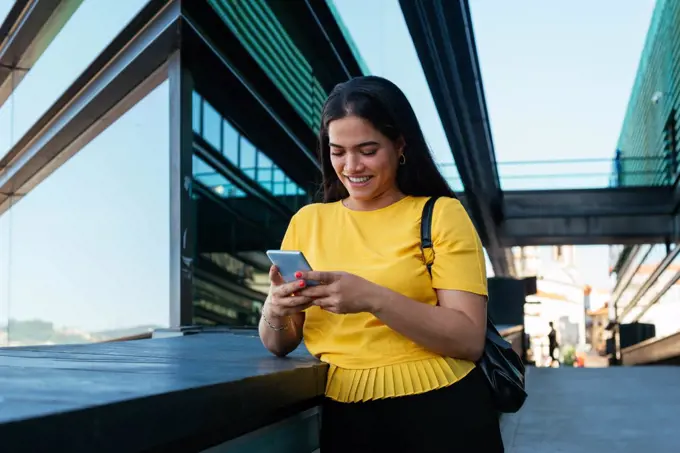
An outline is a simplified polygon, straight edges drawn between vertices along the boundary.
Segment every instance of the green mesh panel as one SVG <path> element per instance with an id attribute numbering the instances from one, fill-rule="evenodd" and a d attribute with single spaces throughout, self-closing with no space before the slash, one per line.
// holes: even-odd
<path id="1" fill-rule="evenodd" d="M 281 92 L 309 126 L 316 131 L 320 121 L 321 108 L 327 95 L 313 73 L 313 69 L 286 32 L 271 10 L 263 0 L 207 0 L 222 20 L 237 37 Z"/>

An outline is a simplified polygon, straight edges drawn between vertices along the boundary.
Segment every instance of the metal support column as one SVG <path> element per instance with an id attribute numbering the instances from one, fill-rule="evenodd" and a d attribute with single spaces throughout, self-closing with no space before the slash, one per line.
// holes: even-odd
<path id="1" fill-rule="evenodd" d="M 195 248 L 195 224 L 194 205 L 192 194 L 192 140 L 193 136 L 192 123 L 192 95 L 193 85 L 191 75 L 182 60 L 182 50 L 180 49 L 169 59 L 170 107 L 170 166 L 171 201 L 170 206 L 170 243 L 170 274 L 170 328 L 190 325 L 193 321 L 193 283 Z"/>

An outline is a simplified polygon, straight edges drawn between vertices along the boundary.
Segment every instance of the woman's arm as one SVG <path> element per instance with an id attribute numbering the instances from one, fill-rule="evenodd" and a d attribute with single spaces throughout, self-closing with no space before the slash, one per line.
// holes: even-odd
<path id="1" fill-rule="evenodd" d="M 486 323 L 486 297 L 469 292 L 454 290 L 437 290 L 439 306 L 434 306 L 413 300 L 401 294 L 352 274 L 344 272 L 311 272 L 302 272 L 302 279 L 322 281 L 326 284 L 305 288 L 298 294 L 313 299 L 313 304 L 331 312 L 341 314 L 367 312 L 371 313 L 391 328 L 421 345 L 444 356 L 475 361 L 480 358 L 484 347 Z"/>
<path id="2" fill-rule="evenodd" d="M 433 306 L 415 301 L 401 294 L 375 284 L 374 290 L 369 292 L 369 304 L 371 313 L 391 328 L 428 349 L 448 357 L 477 361 L 483 353 L 486 328 L 486 297 L 467 292 L 451 290 L 437 290 L 439 305 Z"/>
<path id="3" fill-rule="evenodd" d="M 313 301 L 309 298 L 294 293 L 301 288 L 300 282 L 285 283 L 276 266 L 271 266 L 269 276 L 271 284 L 268 296 L 263 306 L 258 330 L 261 341 L 268 350 L 278 356 L 283 357 L 296 349 L 302 340 L 305 315 L 303 310 L 310 306 Z"/>
<path id="4" fill-rule="evenodd" d="M 295 350 L 301 342 L 305 315 L 301 312 L 293 315 L 280 317 L 265 312 L 268 308 L 268 300 L 263 307 L 264 316 L 261 317 L 258 329 L 261 340 L 265 347 L 272 353 L 277 356 L 282 357 L 287 355 Z M 283 326 L 288 326 L 283 330 L 278 330 Z M 267 321 L 273 325 L 270 326 Z"/>
<path id="5" fill-rule="evenodd" d="M 367 293 L 372 313 L 392 328 L 425 347 L 448 356 L 476 361 L 483 352 L 486 331 L 487 287 L 485 263 L 482 244 L 472 222 L 459 200 L 443 197 L 435 203 L 432 231 L 434 258 L 431 269 L 431 283 L 437 294 L 438 306 L 420 303 L 388 289 L 377 287 Z"/>

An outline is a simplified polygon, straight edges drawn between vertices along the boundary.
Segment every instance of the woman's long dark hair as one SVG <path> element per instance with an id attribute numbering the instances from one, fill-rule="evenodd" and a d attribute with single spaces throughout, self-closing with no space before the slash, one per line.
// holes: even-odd
<path id="1" fill-rule="evenodd" d="M 375 76 L 365 76 L 351 79 L 335 86 L 324 104 L 318 144 L 319 158 L 322 164 L 322 189 L 324 202 L 335 202 L 347 197 L 348 193 L 337 176 L 331 163 L 328 132 L 328 127 L 331 121 L 352 115 L 362 118 L 370 122 L 375 128 L 392 141 L 403 139 L 406 162 L 398 167 L 397 176 L 397 186 L 402 193 L 413 196 L 443 196 L 457 198 L 439 171 L 430 152 L 414 111 L 404 93 L 393 83 L 383 78 Z"/>

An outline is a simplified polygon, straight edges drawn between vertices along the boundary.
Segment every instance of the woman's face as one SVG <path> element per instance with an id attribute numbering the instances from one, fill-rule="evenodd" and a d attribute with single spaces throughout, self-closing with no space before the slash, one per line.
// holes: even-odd
<path id="1" fill-rule="evenodd" d="M 397 191 L 396 176 L 403 145 L 396 144 L 376 129 L 368 121 L 356 116 L 349 116 L 330 122 L 328 129 L 331 163 L 339 179 L 348 191 L 350 198 L 363 202 L 374 200 Z"/>

